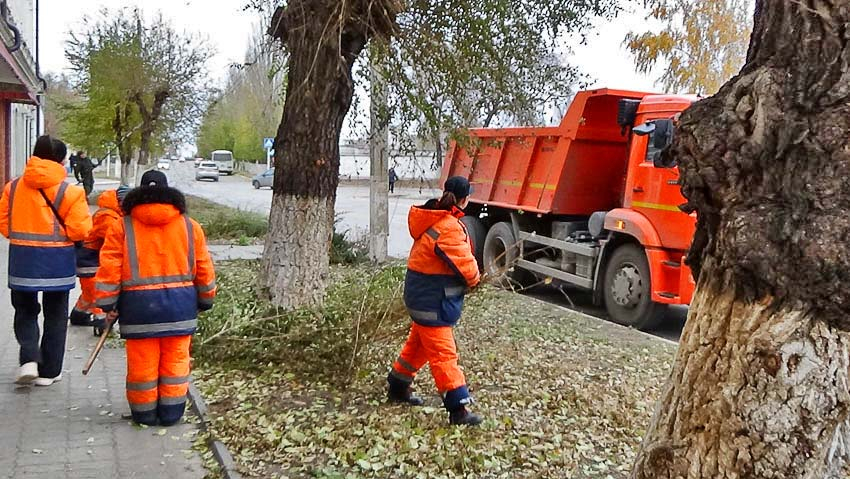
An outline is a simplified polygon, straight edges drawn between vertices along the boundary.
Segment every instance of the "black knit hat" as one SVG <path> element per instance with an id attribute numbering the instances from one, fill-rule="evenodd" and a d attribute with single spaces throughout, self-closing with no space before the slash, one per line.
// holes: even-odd
<path id="1" fill-rule="evenodd" d="M 454 176 L 447 180 L 444 186 L 444 191 L 453 193 L 456 198 L 460 199 L 468 197 L 473 191 L 472 187 L 467 178 L 460 176 Z"/>
<path id="2" fill-rule="evenodd" d="M 154 186 L 167 187 L 168 183 L 167 176 L 160 171 L 155 170 L 151 170 L 144 173 L 141 179 L 140 185 L 141 187 L 150 186 Z"/>

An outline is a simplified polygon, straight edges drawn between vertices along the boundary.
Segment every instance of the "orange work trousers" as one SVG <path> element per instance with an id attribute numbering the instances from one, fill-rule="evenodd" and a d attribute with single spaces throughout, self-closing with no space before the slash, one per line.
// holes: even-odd
<path id="1" fill-rule="evenodd" d="M 440 395 L 466 385 L 466 381 L 463 373 L 458 365 L 458 355 L 452 327 L 428 327 L 413 323 L 407 340 L 403 347 L 399 357 L 393 365 L 393 375 L 405 382 L 411 382 L 419 370 L 428 362 Z"/>
<path id="2" fill-rule="evenodd" d="M 134 421 L 140 424 L 169 426 L 178 423 L 184 414 L 189 383 L 190 365 L 189 353 L 192 335 L 155 338 L 131 339 L 126 340 L 127 366 L 127 397 Z"/>
<path id="3" fill-rule="evenodd" d="M 74 307 L 74 310 L 83 313 L 95 315 L 99 315 L 103 313 L 101 309 L 96 306 L 95 299 L 95 277 L 86 277 L 82 278 L 79 278 L 81 289 L 81 294 Z"/>

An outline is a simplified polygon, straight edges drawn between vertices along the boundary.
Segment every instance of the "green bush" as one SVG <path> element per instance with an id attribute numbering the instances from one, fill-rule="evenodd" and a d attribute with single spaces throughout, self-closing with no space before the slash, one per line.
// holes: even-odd
<path id="1" fill-rule="evenodd" d="M 213 240 L 235 240 L 245 243 L 249 243 L 251 239 L 263 238 L 268 233 L 268 218 L 261 214 L 232 208 L 209 201 L 195 196 L 186 195 L 189 215 L 202 225 L 208 239 Z"/>
<path id="2" fill-rule="evenodd" d="M 260 270 L 259 261 L 237 261 L 220 266 L 217 271 L 219 291 L 215 308 L 202 316 L 195 344 L 195 356 L 200 362 L 249 369 L 273 367 L 345 384 L 356 378 L 369 353 L 369 346 L 403 336 L 410 324 L 402 297 L 405 268 L 400 264 L 377 269 L 364 267 L 332 267 L 331 283 L 322 308 L 280 312 L 263 299 L 258 299 L 256 280 Z"/>
<path id="3" fill-rule="evenodd" d="M 330 264 L 346 264 L 351 265 L 365 263 L 368 259 L 368 245 L 365 239 L 350 241 L 347 236 L 348 231 L 339 232 L 337 229 L 338 222 L 335 222 L 335 227 L 332 239 L 330 255 Z"/>

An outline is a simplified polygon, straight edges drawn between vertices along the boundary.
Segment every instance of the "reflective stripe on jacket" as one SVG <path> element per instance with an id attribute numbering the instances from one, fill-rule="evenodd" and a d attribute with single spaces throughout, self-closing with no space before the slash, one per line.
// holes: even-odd
<path id="1" fill-rule="evenodd" d="M 65 183 L 67 172 L 61 164 L 53 161 L 32 157 L 28 162 L 22 177 L 7 184 L 0 199 L 0 232 L 10 240 L 8 272 L 10 289 L 24 291 L 66 291 L 72 289 L 76 284 L 74 242 L 83 240 L 93 227 L 83 189 Z M 61 225 L 40 190 L 44 193 L 57 210 L 66 227 Z"/>
<path id="2" fill-rule="evenodd" d="M 130 192 L 124 200 L 124 210 L 131 213 L 107 233 L 100 255 L 100 265 L 96 277 L 96 290 L 97 304 L 106 311 L 119 310 L 121 337 L 131 339 L 186 335 L 195 333 L 199 309 L 209 309 L 212 305 L 216 290 L 214 269 L 207 247 L 204 233 L 199 224 L 185 215 L 185 199 L 176 189 L 162 187 L 141 187 Z"/>
<path id="3" fill-rule="evenodd" d="M 109 190 L 102 193 L 98 200 L 99 210 L 93 215 L 93 228 L 81 247 L 76 250 L 76 267 L 77 276 L 81 278 L 94 278 L 99 265 L 99 256 L 106 234 L 116 223 L 120 222 L 123 215 L 121 209 L 116 190 Z"/>
<path id="4" fill-rule="evenodd" d="M 432 202 L 424 206 L 411 208 L 408 220 L 409 229 L 414 241 L 408 261 L 408 270 L 406 275 L 404 296 L 406 305 L 413 321 L 424 326 L 453 326 L 460 319 L 466 288 L 476 286 L 480 280 L 480 276 L 477 263 L 473 255 L 471 241 L 464 226 L 459 220 L 464 214 L 456 209 L 452 211 L 430 209 Z"/>

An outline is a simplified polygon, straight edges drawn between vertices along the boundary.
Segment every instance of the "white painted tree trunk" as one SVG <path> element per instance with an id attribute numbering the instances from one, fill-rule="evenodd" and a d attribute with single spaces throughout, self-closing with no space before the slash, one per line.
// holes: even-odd
<path id="1" fill-rule="evenodd" d="M 334 203 L 332 198 L 301 198 L 289 195 L 274 195 L 272 202 L 269 232 L 267 236 L 262 263 L 265 293 L 276 305 L 285 309 L 294 309 L 306 304 L 321 304 L 329 271 L 329 245 L 333 230 Z"/>
<path id="2" fill-rule="evenodd" d="M 133 172 L 134 172 L 132 163 L 126 163 L 122 161 L 120 164 L 120 178 L 121 184 L 132 186 L 136 186 L 133 181 Z"/>

